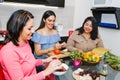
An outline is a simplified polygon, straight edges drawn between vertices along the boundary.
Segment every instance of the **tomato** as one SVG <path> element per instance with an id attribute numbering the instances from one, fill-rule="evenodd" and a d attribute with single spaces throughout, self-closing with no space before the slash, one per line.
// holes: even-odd
<path id="1" fill-rule="evenodd" d="M 54 54 L 58 55 L 58 53 L 59 55 L 61 51 L 59 49 L 55 49 L 57 50 L 54 50 Z"/>

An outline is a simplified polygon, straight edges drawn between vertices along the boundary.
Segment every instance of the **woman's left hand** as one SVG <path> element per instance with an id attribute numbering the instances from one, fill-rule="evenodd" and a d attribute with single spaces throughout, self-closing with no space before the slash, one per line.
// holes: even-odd
<path id="1" fill-rule="evenodd" d="M 52 73 L 57 70 L 62 68 L 61 64 L 62 64 L 60 60 L 56 59 L 53 60 L 49 63 L 44 71 L 42 71 L 45 76 L 46 76 Z"/>

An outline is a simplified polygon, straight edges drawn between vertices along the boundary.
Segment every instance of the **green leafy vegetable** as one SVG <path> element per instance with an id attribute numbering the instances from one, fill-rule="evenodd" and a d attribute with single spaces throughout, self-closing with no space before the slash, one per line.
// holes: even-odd
<path id="1" fill-rule="evenodd" d="M 104 61 L 108 63 L 112 68 L 116 70 L 120 70 L 120 57 L 115 55 L 109 51 L 105 53 L 104 56 Z"/>
<path id="2" fill-rule="evenodd" d="M 70 57 L 73 59 L 71 60 L 75 60 L 79 58 L 83 58 L 83 53 L 80 52 L 76 50 L 72 51 L 71 50 Z"/>

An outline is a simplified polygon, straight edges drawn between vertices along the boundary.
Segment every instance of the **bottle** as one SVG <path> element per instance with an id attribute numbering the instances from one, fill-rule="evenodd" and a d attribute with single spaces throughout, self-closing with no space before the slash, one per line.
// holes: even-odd
<path id="1" fill-rule="evenodd" d="M 107 69 L 107 64 L 104 60 L 104 56 L 105 55 L 101 56 L 101 60 L 99 65 L 100 71 L 100 80 L 106 80 L 107 72 L 108 74 Z"/>
<path id="2" fill-rule="evenodd" d="M 105 63 L 104 62 L 103 67 L 104 76 L 107 76 L 107 64 Z"/>
<path id="3" fill-rule="evenodd" d="M 102 70 L 100 74 L 102 74 L 100 76 L 100 80 L 106 80 L 107 72 L 107 64 L 105 62 L 102 67 Z"/>

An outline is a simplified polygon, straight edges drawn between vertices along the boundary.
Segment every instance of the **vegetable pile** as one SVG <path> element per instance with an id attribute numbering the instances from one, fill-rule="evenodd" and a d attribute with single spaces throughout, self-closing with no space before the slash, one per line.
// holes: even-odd
<path id="1" fill-rule="evenodd" d="M 78 59 L 83 58 L 83 53 L 80 52 L 76 50 L 72 51 L 71 50 L 70 56 L 72 60 L 74 60 Z"/>
<path id="2" fill-rule="evenodd" d="M 91 51 L 83 53 L 82 53 L 78 51 L 72 51 L 70 55 L 70 56 L 72 59 L 73 60 L 77 60 L 78 62 L 78 59 L 84 62 L 90 63 L 91 65 L 91 63 L 94 64 L 95 62 L 95 64 L 99 62 L 100 60 L 100 56 L 99 56 Z"/>
<path id="3" fill-rule="evenodd" d="M 84 57 L 83 56 L 83 53 L 80 52 L 76 50 L 74 51 L 72 51 L 70 55 L 70 56 L 73 61 L 72 63 L 74 67 L 78 67 L 82 65 L 82 62 L 80 58 Z"/>
<path id="4" fill-rule="evenodd" d="M 120 57 L 115 55 L 109 51 L 105 53 L 104 56 L 104 60 L 107 64 L 108 62 L 108 66 L 109 64 L 113 69 L 118 70 L 120 70 Z"/>

